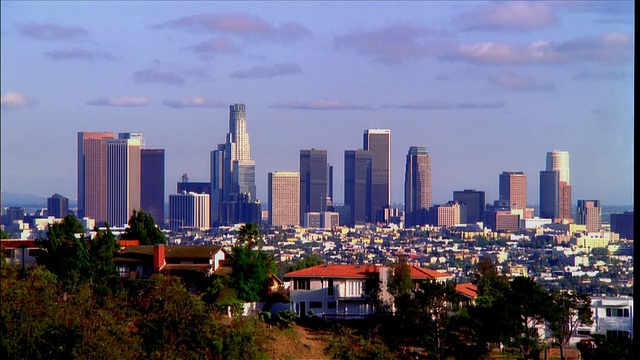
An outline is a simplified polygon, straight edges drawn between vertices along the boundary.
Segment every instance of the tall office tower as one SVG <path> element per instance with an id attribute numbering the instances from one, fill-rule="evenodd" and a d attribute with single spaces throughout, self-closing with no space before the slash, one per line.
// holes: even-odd
<path id="1" fill-rule="evenodd" d="M 63 218 L 69 214 L 69 200 L 68 198 L 56 193 L 47 199 L 47 215 L 52 216 L 56 218 Z"/>
<path id="2" fill-rule="evenodd" d="M 615 233 L 619 234 L 620 238 L 623 239 L 634 240 L 634 211 L 626 211 L 622 213 L 614 213 L 610 214 L 611 231 Z"/>
<path id="3" fill-rule="evenodd" d="M 7 207 L 5 211 L 5 215 L 3 219 L 3 225 L 8 226 L 12 225 L 14 221 L 23 221 L 25 218 L 25 212 L 23 207 Z"/>
<path id="4" fill-rule="evenodd" d="M 169 195 L 169 225 L 171 230 L 175 232 L 183 231 L 196 230 L 204 231 L 209 229 L 210 220 L 209 219 L 209 194 L 182 193 Z"/>
<path id="5" fill-rule="evenodd" d="M 107 214 L 106 221 L 112 226 L 125 226 L 128 222 L 134 211 L 141 209 L 141 204 L 140 200 L 141 196 L 141 158 L 142 134 L 138 133 L 120 133 L 117 139 L 107 139 Z"/>
<path id="6" fill-rule="evenodd" d="M 333 192 L 333 167 L 332 165 L 328 165 L 328 193 L 327 195 L 329 200 L 328 203 L 329 205 L 329 201 L 333 206 L 333 199 L 334 201 Z"/>
<path id="7" fill-rule="evenodd" d="M 327 150 L 320 150 L 312 149 L 310 150 L 300 150 L 300 170 L 299 199 L 300 199 L 299 212 L 300 223 L 304 222 L 305 213 L 326 211 L 326 207 L 328 190 L 328 175 Z"/>
<path id="8" fill-rule="evenodd" d="M 540 171 L 540 185 L 539 194 L 540 198 L 539 200 L 540 212 L 539 216 L 542 218 L 551 219 L 559 219 L 559 171 Z"/>
<path id="9" fill-rule="evenodd" d="M 432 204 L 432 182 L 431 175 L 430 156 L 426 148 L 421 146 L 411 146 L 406 157 L 405 184 L 405 221 L 407 226 L 424 225 L 427 220 L 426 215 Z"/>
<path id="10" fill-rule="evenodd" d="M 576 219 L 576 223 L 582 225 L 586 225 L 587 232 L 599 232 L 601 225 L 602 210 L 599 200 L 578 200 L 577 203 Z"/>
<path id="11" fill-rule="evenodd" d="M 569 166 L 569 155 L 568 151 L 554 150 L 546 153 L 546 171 L 557 171 L 559 175 L 558 180 L 558 212 L 555 219 L 568 220 L 572 220 L 571 201 L 570 169 Z"/>
<path id="12" fill-rule="evenodd" d="M 507 201 L 512 209 L 526 209 L 527 193 L 527 182 L 526 175 L 522 172 L 510 172 L 504 171 L 499 178 L 499 199 Z"/>
<path id="13" fill-rule="evenodd" d="M 86 217 L 94 219 L 98 224 L 103 223 L 107 218 L 107 139 L 114 139 L 114 133 L 108 132 L 79 132 L 77 148 L 78 152 L 77 157 L 77 184 L 78 218 L 82 219 Z"/>
<path id="14" fill-rule="evenodd" d="M 151 215 L 157 225 L 163 228 L 165 220 L 164 216 L 165 172 L 165 149 L 140 149 L 140 182 L 140 209 Z"/>
<path id="15" fill-rule="evenodd" d="M 345 150 L 345 168 L 344 172 L 345 176 L 344 197 L 345 205 L 349 206 L 349 220 L 344 222 L 350 226 L 359 225 L 371 222 L 370 217 L 371 201 L 372 156 L 371 152 L 363 150 Z"/>
<path id="16" fill-rule="evenodd" d="M 485 191 L 478 191 L 471 189 L 466 189 L 462 191 L 453 191 L 453 200 L 466 205 L 467 209 L 467 213 L 466 224 L 474 224 L 478 222 L 482 222 L 483 220 L 485 209 Z"/>
<path id="17" fill-rule="evenodd" d="M 221 221 L 222 214 L 220 212 L 221 204 L 227 202 L 227 208 L 230 203 L 237 203 L 238 195 L 246 194 L 248 196 L 241 196 L 243 202 L 257 202 L 255 180 L 255 161 L 251 159 L 250 150 L 249 136 L 246 130 L 246 109 L 244 104 L 230 105 L 229 130 L 224 144 L 219 144 L 217 150 L 211 151 L 211 171 L 210 175 L 212 199 L 211 204 L 211 212 L 213 213 L 212 226 L 225 225 L 232 225 Z M 233 219 L 228 217 L 225 214 L 225 219 Z"/>
<path id="18" fill-rule="evenodd" d="M 300 186 L 301 184 L 299 172 L 280 171 L 268 173 L 269 220 L 269 224 L 273 226 L 295 226 L 300 225 Z"/>
<path id="19" fill-rule="evenodd" d="M 376 221 L 382 221 L 382 219 L 378 219 L 376 215 L 379 214 L 379 209 L 388 208 L 390 205 L 390 129 L 366 129 L 363 135 L 363 150 L 371 152 L 371 202 L 367 211 L 367 214 L 371 222 Z"/>

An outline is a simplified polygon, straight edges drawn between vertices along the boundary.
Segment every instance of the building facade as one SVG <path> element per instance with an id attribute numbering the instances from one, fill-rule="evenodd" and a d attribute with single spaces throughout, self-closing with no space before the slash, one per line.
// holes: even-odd
<path id="1" fill-rule="evenodd" d="M 301 182 L 299 173 L 286 171 L 268 172 L 268 187 L 269 209 L 269 224 L 273 226 L 296 226 L 300 225 L 300 198 L 301 194 L 300 189 Z"/>
<path id="2" fill-rule="evenodd" d="M 466 224 L 474 224 L 478 222 L 482 222 L 485 209 L 485 191 L 477 191 L 473 189 L 466 189 L 462 191 L 453 191 L 453 200 L 466 205 L 467 209 L 467 213 Z"/>
<path id="3" fill-rule="evenodd" d="M 614 213 L 610 214 L 611 231 L 619 234 L 620 238 L 624 239 L 633 240 L 634 238 L 634 211 L 626 211 L 622 213 Z"/>
<path id="4" fill-rule="evenodd" d="M 424 225 L 427 221 L 426 217 L 428 210 L 432 204 L 432 185 L 430 156 L 426 148 L 421 146 L 411 146 L 406 157 L 405 178 L 405 221 L 407 226 Z"/>
<path id="5" fill-rule="evenodd" d="M 107 218 L 107 140 L 116 138 L 113 132 L 79 132 L 77 140 L 77 184 L 78 218 L 82 218 L 87 217 L 95 220 L 99 223 L 103 223 Z"/>
<path id="6" fill-rule="evenodd" d="M 300 203 L 299 207 L 300 211 L 300 223 L 302 223 L 306 212 L 321 212 L 327 210 L 327 206 L 329 170 L 327 160 L 327 150 L 321 150 L 311 149 L 309 150 L 300 150 L 300 183 L 299 187 L 300 195 Z"/>
<path id="7" fill-rule="evenodd" d="M 125 226 L 128 222 L 134 210 L 142 209 L 140 200 L 141 196 L 141 157 L 142 135 L 139 133 L 120 133 L 117 139 L 107 139 L 107 216 L 106 221 L 112 226 Z"/>
<path id="8" fill-rule="evenodd" d="M 527 197 L 527 179 L 525 174 L 521 171 L 515 172 L 509 172 L 505 171 L 500 174 L 499 181 L 499 200 L 507 201 L 510 207 L 514 209 L 526 209 Z"/>
<path id="9" fill-rule="evenodd" d="M 209 194 L 184 193 L 169 195 L 169 224 L 171 231 L 178 232 L 193 230 L 201 231 L 208 230 L 210 222 L 209 215 L 210 206 L 209 201 Z"/>
<path id="10" fill-rule="evenodd" d="M 56 218 L 63 218 L 69 214 L 69 200 L 68 198 L 56 193 L 47 199 L 47 215 L 52 216 Z"/>
<path id="11" fill-rule="evenodd" d="M 599 200 L 577 200 L 576 220 L 576 224 L 582 225 L 586 225 L 587 232 L 599 232 L 601 225 L 602 209 Z"/>
<path id="12" fill-rule="evenodd" d="M 390 201 L 390 129 L 368 129 L 364 131 L 363 140 L 363 149 L 371 154 L 371 179 L 370 188 L 371 200 L 367 211 L 367 215 L 371 222 L 383 221 L 383 219 L 377 219 L 375 215 L 380 213 L 377 210 L 390 207 Z"/>
<path id="13" fill-rule="evenodd" d="M 165 149 L 140 149 L 141 164 L 140 177 L 140 209 L 149 214 L 160 227 L 163 227 L 165 222 L 165 166 Z"/>
<path id="14" fill-rule="evenodd" d="M 565 220 L 572 221 L 571 196 L 570 171 L 569 162 L 569 155 L 568 151 L 554 150 L 546 153 L 546 171 L 554 171 L 558 173 L 558 190 L 557 207 L 558 211 L 557 216 L 553 219 L 560 220 Z"/>
<path id="15" fill-rule="evenodd" d="M 349 206 L 349 219 L 344 221 L 348 226 L 360 225 L 371 222 L 369 211 L 371 208 L 371 181 L 372 157 L 370 152 L 362 150 L 345 150 L 345 175 L 344 198 L 345 205 Z"/>

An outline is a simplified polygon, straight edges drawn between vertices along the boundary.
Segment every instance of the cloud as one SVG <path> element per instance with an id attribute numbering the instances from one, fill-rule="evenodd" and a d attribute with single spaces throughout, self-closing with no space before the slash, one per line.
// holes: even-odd
<path id="1" fill-rule="evenodd" d="M 525 76 L 513 73 L 500 73 L 502 74 L 494 75 L 489 77 L 489 82 L 496 86 L 511 90 L 553 90 L 555 86 L 549 83 L 541 83 L 536 79 L 529 76 Z"/>
<path id="2" fill-rule="evenodd" d="M 489 42 L 472 44 L 461 44 L 447 54 L 443 55 L 442 59 L 466 61 L 476 64 L 493 65 L 512 65 L 581 62 L 589 61 L 610 64 L 626 63 L 633 61 L 633 39 L 630 33 L 612 32 L 590 37 L 582 37 L 555 44 L 550 42 L 539 40 L 526 45 L 515 45 L 504 43 Z"/>
<path id="3" fill-rule="evenodd" d="M 277 102 L 269 106 L 272 108 L 291 109 L 304 110 L 373 110 L 369 106 L 353 104 L 335 100 L 328 101 L 320 100 L 321 101 L 307 102 Z"/>
<path id="4" fill-rule="evenodd" d="M 55 41 L 77 39 L 87 38 L 89 35 L 88 31 L 83 27 L 68 26 L 51 23 L 44 23 L 38 24 L 33 23 L 29 24 L 18 24 L 17 26 L 20 34 L 37 40 L 48 41 Z"/>
<path id="5" fill-rule="evenodd" d="M 216 107 L 222 107 L 227 106 L 225 102 L 208 99 L 200 96 L 192 96 L 194 97 L 185 98 L 174 100 L 164 100 L 163 103 L 166 106 L 178 109 L 189 107 L 211 108 Z"/>
<path id="6" fill-rule="evenodd" d="M 2 110 L 13 110 L 26 107 L 34 104 L 35 102 L 24 95 L 18 92 L 5 92 L 0 97 L 0 102 Z"/>
<path id="7" fill-rule="evenodd" d="M 422 58 L 432 56 L 435 50 L 434 45 L 430 43 L 428 37 L 434 33 L 429 29 L 422 27 L 403 25 L 395 25 L 379 30 L 354 32 L 344 35 L 338 35 L 334 36 L 333 43 L 335 48 L 341 50 L 345 49 L 354 51 L 359 54 L 363 55 L 372 56 L 377 60 L 389 64 L 397 64 L 408 60 Z"/>
<path id="8" fill-rule="evenodd" d="M 270 78 L 278 76 L 290 75 L 302 73 L 302 69 L 299 65 L 286 63 L 284 64 L 277 64 L 270 66 L 254 66 L 250 69 L 246 70 L 240 70 L 233 73 L 232 77 L 241 79 L 258 78 Z"/>
<path id="9" fill-rule="evenodd" d="M 582 80 L 605 81 L 610 81 L 623 80 L 633 78 L 634 73 L 610 71 L 604 72 L 581 71 L 571 77 L 575 80 Z"/>
<path id="10" fill-rule="evenodd" d="M 417 102 L 413 102 L 397 105 L 384 105 L 383 108 L 418 110 L 441 110 L 464 109 L 495 109 L 504 107 L 505 103 L 501 101 L 489 102 L 471 102 L 451 103 L 447 102 L 425 101 L 419 101 Z"/>
<path id="11" fill-rule="evenodd" d="M 47 52 L 45 56 L 49 57 L 55 60 L 87 60 L 91 61 L 96 60 L 115 60 L 115 57 L 109 53 L 102 51 L 91 51 L 86 49 L 82 49 L 58 49 Z"/>
<path id="12" fill-rule="evenodd" d="M 112 106 L 119 107 L 134 107 L 145 106 L 150 103 L 149 99 L 145 96 L 136 97 L 122 96 L 116 96 L 112 97 L 104 98 L 86 102 L 87 105 Z"/>
<path id="13" fill-rule="evenodd" d="M 191 46 L 184 47 L 184 49 L 190 51 L 199 56 L 206 57 L 210 57 L 214 55 L 228 54 L 233 53 L 239 53 L 241 49 L 238 45 L 228 40 L 222 39 L 211 39 L 211 40 L 204 42 L 199 43 Z"/>
<path id="14" fill-rule="evenodd" d="M 464 30 L 503 31 L 513 31 L 530 30 L 550 27 L 557 23 L 557 17 L 552 7 L 545 3 L 537 3 L 516 1 L 518 2 L 502 2 L 479 7 L 475 9 L 461 14 L 455 19 L 455 23 L 462 23 Z"/>
<path id="15" fill-rule="evenodd" d="M 170 85 L 179 85 L 184 84 L 185 80 L 182 76 L 174 72 L 167 71 L 147 70 L 140 70 L 134 72 L 133 76 L 133 80 L 138 83 L 162 83 Z"/>
<path id="16" fill-rule="evenodd" d="M 289 22 L 278 25 L 274 25 L 258 17 L 247 14 L 239 13 L 234 13 L 230 14 L 199 14 L 171 20 L 151 26 L 155 29 L 179 29 L 194 32 L 204 32 L 225 34 L 238 36 L 246 38 L 254 38 L 262 40 L 268 40 L 286 42 L 309 38 L 313 36 L 310 30 L 295 22 Z"/>

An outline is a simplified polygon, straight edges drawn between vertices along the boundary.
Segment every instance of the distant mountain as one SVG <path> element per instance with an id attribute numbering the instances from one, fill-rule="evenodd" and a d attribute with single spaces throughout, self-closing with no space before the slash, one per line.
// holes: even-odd
<path id="1" fill-rule="evenodd" d="M 3 206 L 11 204 L 46 204 L 48 198 L 32 194 L 26 194 L 6 192 L 1 193 L 2 198 L 2 202 Z"/>

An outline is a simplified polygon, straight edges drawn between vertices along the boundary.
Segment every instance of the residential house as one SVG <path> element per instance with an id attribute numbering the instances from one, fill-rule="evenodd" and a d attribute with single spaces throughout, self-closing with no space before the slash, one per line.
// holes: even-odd
<path id="1" fill-rule="evenodd" d="M 36 254 L 40 251 L 40 247 L 33 240 L 1 240 L 0 245 L 1 251 L 3 252 L 8 264 L 19 266 L 24 269 L 24 268 L 37 265 Z"/>

